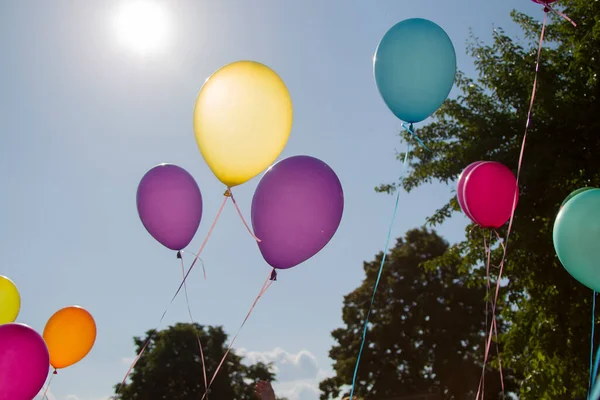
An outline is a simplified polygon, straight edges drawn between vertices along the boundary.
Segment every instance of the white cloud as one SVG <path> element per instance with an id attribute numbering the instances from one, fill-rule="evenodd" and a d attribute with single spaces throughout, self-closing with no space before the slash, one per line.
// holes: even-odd
<path id="1" fill-rule="evenodd" d="M 273 362 L 276 368 L 277 378 L 278 382 L 283 382 L 295 380 L 316 379 L 319 372 L 317 361 L 315 356 L 306 349 L 294 354 L 287 352 L 279 347 L 272 350 L 264 352 L 249 351 L 245 349 L 241 349 L 237 351 L 238 355 L 245 357 L 246 361 L 250 363 L 262 362 L 266 363 Z"/>
<path id="2" fill-rule="evenodd" d="M 263 352 L 251 351 L 242 348 L 236 351 L 237 354 L 244 357 L 246 362 L 250 363 L 261 362 L 267 363 L 273 362 L 277 380 L 273 385 L 278 396 L 285 397 L 291 400 L 318 400 L 320 392 L 318 388 L 319 382 L 325 378 L 331 375 L 328 371 L 321 369 L 315 356 L 309 350 L 302 350 L 297 353 L 290 353 L 280 348 L 276 348 L 272 350 Z"/>
<path id="3" fill-rule="evenodd" d="M 278 396 L 286 398 L 290 400 L 318 400 L 320 393 L 316 380 L 310 381 L 298 380 L 289 382 L 275 383 L 274 388 Z"/>

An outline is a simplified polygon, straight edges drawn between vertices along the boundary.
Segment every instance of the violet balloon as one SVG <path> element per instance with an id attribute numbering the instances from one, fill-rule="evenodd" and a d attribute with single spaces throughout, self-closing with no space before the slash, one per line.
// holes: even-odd
<path id="1" fill-rule="evenodd" d="M 515 176 L 509 168 L 502 164 L 497 162 L 485 161 L 474 166 L 466 177 L 463 189 L 463 193 L 464 211 L 474 222 L 484 228 L 498 228 L 503 225 L 510 219 L 513 209 L 513 202 L 515 207 L 518 202 L 518 189 Z"/>
<path id="2" fill-rule="evenodd" d="M 16 323 L 11 323 L 0 326 L 0 400 L 32 400 L 42 388 L 48 375 L 50 365 L 48 349 L 41 335 L 27 325 Z"/>
<path id="3" fill-rule="evenodd" d="M 344 205 L 343 190 L 339 179 L 335 173 L 325 162 L 311 156 L 293 156 L 277 163 L 268 169 L 260 181 L 253 196 L 252 207 L 252 223 L 255 235 L 262 240 L 258 245 L 263 256 L 269 265 L 278 269 L 289 269 L 307 260 L 324 248 L 334 235 L 341 221 Z"/>
<path id="4" fill-rule="evenodd" d="M 140 218 L 147 231 L 159 242 L 171 250 L 182 250 L 190 243 L 198 229 L 201 220 L 203 206 L 201 192 L 195 180 L 185 169 L 173 164 L 160 164 L 147 172 L 140 182 L 137 193 L 137 207 Z"/>

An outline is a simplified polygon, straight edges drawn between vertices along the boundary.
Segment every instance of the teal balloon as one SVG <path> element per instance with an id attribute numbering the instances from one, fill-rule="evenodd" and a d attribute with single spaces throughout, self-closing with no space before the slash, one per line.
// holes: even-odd
<path id="1" fill-rule="evenodd" d="M 400 120 L 410 123 L 414 123 L 422 121 L 438 110 L 442 104 L 447 98 L 453 86 L 457 69 L 455 49 L 451 40 L 447 34 L 440 26 L 429 20 L 418 18 L 403 20 L 392 27 L 384 36 L 377 47 L 374 59 L 374 76 L 379 93 L 388 107 Z"/>
<path id="2" fill-rule="evenodd" d="M 577 195 L 583 192 L 594 189 L 596 188 L 590 187 L 583 187 L 572 192 L 565 198 L 560 207 L 562 208 L 567 202 Z"/>
<path id="3" fill-rule="evenodd" d="M 580 193 L 565 203 L 556 218 L 553 230 L 553 240 L 555 249 L 559 259 L 566 270 L 579 282 L 595 291 L 600 291 L 600 189 L 591 189 Z"/>

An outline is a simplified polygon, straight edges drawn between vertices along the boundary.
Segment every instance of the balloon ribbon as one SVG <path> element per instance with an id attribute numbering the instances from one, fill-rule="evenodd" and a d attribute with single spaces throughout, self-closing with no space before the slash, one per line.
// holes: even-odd
<path id="1" fill-rule="evenodd" d="M 399 203 L 400 191 L 398 189 L 393 211 L 392 218 L 390 222 L 388 233 L 382 258 L 373 291 L 370 304 L 366 316 L 363 328 L 362 338 L 353 375 L 350 396 L 349 400 L 353 399 L 357 377 L 358 369 L 366 340 L 369 318 L 374 304 L 376 292 L 381 278 L 389 247 L 389 243 L 391 239 L 392 231 L 396 217 Z M 407 125 L 403 123 L 402 126 L 417 142 L 427 150 L 430 151 L 418 137 L 414 132 L 413 124 Z M 400 176 L 401 181 L 407 168 L 408 160 L 408 155 L 410 151 L 410 142 L 407 142 L 407 150 L 405 154 Z"/>
<path id="2" fill-rule="evenodd" d="M 244 225 L 252 237 L 258 242 L 262 241 L 254 235 L 246 221 L 234 198 L 230 188 L 228 188 L 224 194 L 224 199 L 219 210 L 215 219 L 205 239 L 195 257 L 177 292 L 178 294 L 181 289 L 193 267 L 194 267 L 208 240 L 210 236 L 213 231 L 218 219 L 221 214 L 228 199 L 231 198 L 232 201 Z"/>
<path id="3" fill-rule="evenodd" d="M 597 380 L 597 374 L 600 361 L 600 346 L 597 350 L 593 373 L 592 374 L 594 383 L 592 387 L 591 393 L 588 397 L 589 400 L 596 400 L 600 399 L 600 381 Z"/>
<path id="4" fill-rule="evenodd" d="M 597 372 L 598 364 L 593 368 L 594 343 L 595 335 L 595 320 L 596 300 L 596 296 L 597 292 L 593 290 L 592 311 L 592 316 L 591 339 L 590 362 L 590 375 L 588 389 L 588 400 L 589 400 L 590 396 Z"/>
<path id="5" fill-rule="evenodd" d="M 229 187 L 225 193 L 225 196 L 231 197 L 233 203 L 239 216 L 240 217 L 242 222 L 250 234 L 257 242 L 262 242 L 260 241 L 262 240 L 255 236 L 255 235 L 250 228 L 243 215 L 235 199 L 231 190 Z"/>
<path id="6" fill-rule="evenodd" d="M 575 28 L 578 25 L 570 18 L 565 14 L 552 8 L 549 1 L 547 0 L 534 0 L 536 3 L 544 5 L 544 10 L 547 14 L 547 12 L 551 12 L 561 17 L 572 24 Z"/>
<path id="7" fill-rule="evenodd" d="M 202 364 L 203 374 L 205 389 L 206 390 L 208 389 L 207 382 L 207 376 L 206 371 L 205 360 L 203 350 L 203 346 L 202 346 L 200 337 L 196 331 L 196 336 L 199 347 L 200 355 Z M 184 291 L 188 313 L 192 324 L 195 325 L 195 321 L 192 315 L 187 288 L 187 285 L 184 281 Z M 181 252 L 178 252 L 178 257 L 181 261 L 182 278 L 185 278 L 185 267 L 183 259 Z M 204 274 L 206 280 L 206 271 Z M 203 269 L 205 272 L 204 264 Z"/>
<path id="8" fill-rule="evenodd" d="M 499 268 L 498 281 L 497 279 L 495 294 L 492 304 L 492 320 L 488 336 L 488 339 L 485 351 L 483 370 L 485 371 L 486 361 L 488 357 L 493 333 L 496 329 L 496 324 L 495 311 L 500 289 L 501 281 L 506 258 L 507 250 L 510 234 L 512 229 L 517 202 L 518 185 L 522 167 L 524 152 L 527 136 L 531 121 L 531 117 L 536 94 L 537 93 L 538 79 L 541 58 L 541 54 L 547 23 L 548 12 L 552 12 L 564 18 L 575 26 L 577 26 L 572 20 L 562 13 L 555 10 L 549 5 L 547 1 L 541 1 L 533 0 L 544 5 L 544 18 L 540 35 L 535 70 L 534 81 L 526 122 L 525 129 L 521 146 L 518 162 L 512 210 L 503 246 L 503 253 Z M 478 400 L 481 393 L 481 399 L 483 400 L 482 383 L 480 380 L 480 386 L 475 400 Z"/>
<path id="9" fill-rule="evenodd" d="M 252 305 L 244 319 L 238 331 L 230 343 L 229 346 L 221 360 L 210 381 L 207 389 L 202 398 L 203 399 L 208 396 L 208 391 L 213 383 L 225 360 L 227 356 L 231 350 L 237 338 L 261 297 L 265 294 L 274 281 L 276 281 L 277 275 L 276 270 L 273 268 L 269 273 L 268 277 L 265 281 L 259 293 L 255 299 Z"/>
<path id="10" fill-rule="evenodd" d="M 156 327 L 148 337 L 145 343 L 130 366 L 121 383 L 116 390 L 115 395 L 111 398 L 116 399 L 118 394 L 138 361 L 141 357 L 154 335 L 158 330 L 159 327 L 166 315 L 168 310 L 185 284 L 186 280 L 204 248 L 209 238 L 210 237 L 227 201 L 228 197 L 226 196 L 223 201 L 211 226 L 204 241 L 192 264 L 184 276 L 182 281 L 169 303 L 163 312 L 159 321 Z"/>
<path id="11" fill-rule="evenodd" d="M 42 398 L 42 400 L 47 399 L 48 399 L 47 394 L 51 385 L 54 375 L 58 374 L 57 373 L 57 371 L 55 368 L 54 370 L 50 377 L 47 385 L 44 391 Z"/>
<path id="12" fill-rule="evenodd" d="M 484 234 L 483 238 L 484 244 L 486 263 L 486 279 L 487 283 L 486 294 L 486 308 L 485 312 L 486 322 L 485 326 L 487 326 L 488 322 L 489 305 L 492 304 L 492 323 L 490 333 L 493 331 L 496 341 L 496 350 L 498 357 L 501 388 L 503 394 L 505 389 L 504 384 L 502 366 L 500 355 L 498 340 L 497 325 L 495 310 L 495 301 L 491 301 L 489 298 L 491 287 L 490 271 L 491 263 L 491 252 L 492 230 L 490 232 L 489 244 Z M 483 399 L 485 374 L 485 369 L 489 355 L 489 347 L 492 343 L 486 341 L 487 343 L 484 347 L 484 361 L 478 391 L 477 400 L 480 391 Z M 499 234 L 495 231 L 498 240 L 501 240 Z"/>

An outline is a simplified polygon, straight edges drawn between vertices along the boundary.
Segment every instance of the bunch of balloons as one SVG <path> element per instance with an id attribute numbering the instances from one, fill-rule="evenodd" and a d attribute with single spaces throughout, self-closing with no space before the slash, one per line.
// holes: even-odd
<path id="1" fill-rule="evenodd" d="M 42 335 L 27 325 L 15 322 L 20 310 L 20 294 L 15 284 L 8 278 L 0 275 L 0 400 L 32 400 L 42 388 L 49 372 L 51 366 L 55 371 L 70 366 L 78 362 L 88 354 L 94 345 L 96 337 L 96 325 L 91 313 L 78 306 L 69 306 L 58 311 L 48 320 Z"/>
<path id="2" fill-rule="evenodd" d="M 270 266 L 280 269 L 288 269 L 305 261 L 321 250 L 334 235 L 341 221 L 344 202 L 341 183 L 334 171 L 324 162 L 310 156 L 293 156 L 272 165 L 286 145 L 292 128 L 293 113 L 291 97 L 282 79 L 270 67 L 254 61 L 239 61 L 227 65 L 214 72 L 206 81 L 199 92 L 194 109 L 193 124 L 197 144 L 204 159 L 215 176 L 226 186 L 228 195 L 232 187 L 243 184 L 267 169 L 258 185 L 252 201 L 252 224 L 261 253 Z M 144 227 L 159 243 L 172 250 L 181 251 L 189 244 L 197 232 L 202 216 L 202 196 L 199 186 L 189 172 L 174 164 L 161 164 L 148 171 L 141 180 L 137 192 L 137 209 Z"/>

